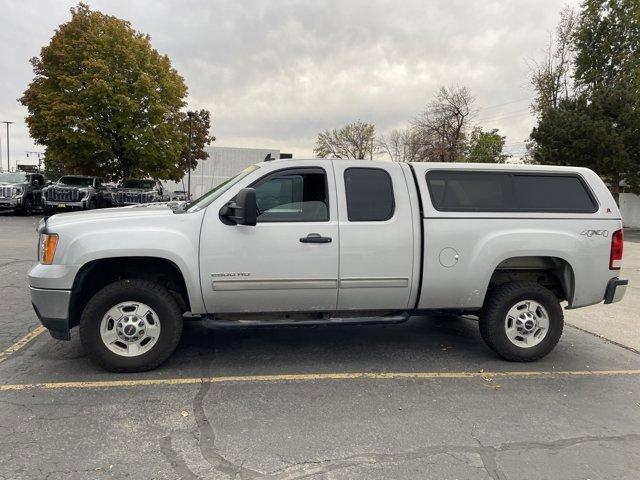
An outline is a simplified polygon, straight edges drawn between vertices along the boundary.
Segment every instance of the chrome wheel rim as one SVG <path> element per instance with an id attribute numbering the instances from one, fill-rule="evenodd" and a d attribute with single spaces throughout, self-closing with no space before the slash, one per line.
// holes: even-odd
<path id="1" fill-rule="evenodd" d="M 504 325 L 507 337 L 513 345 L 523 348 L 530 348 L 535 346 L 542 342 L 548 333 L 550 321 L 547 310 L 538 302 L 531 300 L 521 300 L 511 307 L 506 316 Z"/>
<path id="2" fill-rule="evenodd" d="M 120 356 L 129 357 L 134 357 L 142 355 L 152 349 L 160 335 L 161 328 L 158 316 L 154 310 L 144 303 L 133 301 L 120 302 L 108 310 L 102 319 L 100 327 L 100 336 L 105 346 L 112 352 Z"/>

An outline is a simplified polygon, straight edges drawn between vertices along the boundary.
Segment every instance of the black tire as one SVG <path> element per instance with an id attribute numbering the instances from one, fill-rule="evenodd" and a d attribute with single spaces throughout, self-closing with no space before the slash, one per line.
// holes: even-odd
<path id="1" fill-rule="evenodd" d="M 15 213 L 19 215 L 28 216 L 32 215 L 34 210 L 33 199 L 29 197 L 25 197 L 23 205 L 15 210 Z"/>
<path id="2" fill-rule="evenodd" d="M 85 209 L 89 210 L 96 209 L 97 207 L 97 202 L 95 198 L 91 198 L 93 199 L 90 199 L 87 205 L 87 208 Z"/>
<path id="3" fill-rule="evenodd" d="M 56 208 L 54 207 L 43 206 L 43 212 L 45 216 L 51 216 L 55 214 L 56 212 Z"/>
<path id="4" fill-rule="evenodd" d="M 174 351 L 181 337 L 183 323 L 181 311 L 176 301 L 169 291 L 157 283 L 145 280 L 133 279 L 117 281 L 105 287 L 96 293 L 87 304 L 82 314 L 80 322 L 80 338 L 86 353 L 92 361 L 104 369 L 115 372 L 139 372 L 154 369 L 164 362 Z M 100 327 L 102 319 L 109 309 L 121 302 L 136 301 L 144 303 L 153 309 L 157 313 L 161 327 L 160 334 L 155 344 L 146 352 L 138 356 L 132 357 L 121 356 L 109 350 L 101 338 Z"/>
<path id="5" fill-rule="evenodd" d="M 509 361 L 528 362 L 539 360 L 552 351 L 558 342 L 562 334 L 564 324 L 562 308 L 557 297 L 549 290 L 536 283 L 515 282 L 501 285 L 491 292 L 486 300 L 480 315 L 479 326 L 481 335 L 486 344 L 495 352 L 504 359 Z M 525 348 L 512 343 L 507 336 L 505 322 L 509 310 L 519 302 L 524 300 L 532 300 L 537 302 L 546 309 L 549 319 L 549 328 L 545 337 L 536 345 Z"/>

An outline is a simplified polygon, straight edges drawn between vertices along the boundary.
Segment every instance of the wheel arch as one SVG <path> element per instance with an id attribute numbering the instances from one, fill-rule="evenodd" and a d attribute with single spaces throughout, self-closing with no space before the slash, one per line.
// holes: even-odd
<path id="1" fill-rule="evenodd" d="M 528 281 L 537 283 L 549 289 L 561 300 L 566 300 L 571 306 L 575 292 L 575 273 L 570 261 L 563 257 L 552 255 L 518 255 L 505 258 L 498 262 L 492 270 L 490 277 L 486 283 L 484 295 L 484 302 L 493 288 L 506 283 L 518 281 Z"/>
<path id="2" fill-rule="evenodd" d="M 87 262 L 79 269 L 74 279 L 69 310 L 69 327 L 78 326 L 84 308 L 93 295 L 106 285 L 125 278 L 150 280 L 161 284 L 173 294 L 183 312 L 191 310 L 191 303 L 184 275 L 179 266 L 171 260 L 162 257 L 146 256 L 133 256 L 129 257 L 111 257 L 98 259 Z"/>

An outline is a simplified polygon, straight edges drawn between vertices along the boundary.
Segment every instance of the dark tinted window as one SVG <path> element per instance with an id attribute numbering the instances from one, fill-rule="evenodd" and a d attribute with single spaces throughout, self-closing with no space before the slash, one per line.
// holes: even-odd
<path id="1" fill-rule="evenodd" d="M 392 182 L 390 176 L 385 170 L 374 168 L 348 168 L 344 173 L 347 207 L 348 221 L 384 221 L 390 219 L 394 212 L 394 200 Z"/>
<path id="2" fill-rule="evenodd" d="M 93 185 L 93 178 L 89 177 L 64 176 L 63 176 L 58 182 L 58 184 L 68 185 L 71 186 L 88 187 Z"/>
<path id="3" fill-rule="evenodd" d="M 269 175 L 254 185 L 258 210 L 257 222 L 273 222 L 304 221 L 309 222 L 329 220 L 327 185 L 325 172 L 320 169 L 296 169 L 294 170 L 286 170 Z"/>
<path id="4" fill-rule="evenodd" d="M 433 205 L 439 211 L 510 211 L 583 213 L 597 211 L 597 205 L 588 191 L 586 186 L 580 178 L 570 175 L 514 174 L 510 172 L 459 172 L 432 171 L 427 173 L 427 182 Z"/>
<path id="5" fill-rule="evenodd" d="M 593 212 L 598 208 L 596 204 L 580 179 L 573 176 L 549 176 L 527 175 L 514 175 L 514 191 L 519 208 L 526 211 Z"/>
<path id="6" fill-rule="evenodd" d="M 428 173 L 427 178 L 430 192 L 434 206 L 437 210 L 463 211 L 486 210 L 498 211 L 513 208 L 511 175 L 500 173 L 468 172 L 440 172 L 436 171 Z"/>
<path id="7" fill-rule="evenodd" d="M 122 182 L 122 188 L 141 189 L 151 189 L 155 188 L 156 184 L 154 180 L 127 179 Z"/>

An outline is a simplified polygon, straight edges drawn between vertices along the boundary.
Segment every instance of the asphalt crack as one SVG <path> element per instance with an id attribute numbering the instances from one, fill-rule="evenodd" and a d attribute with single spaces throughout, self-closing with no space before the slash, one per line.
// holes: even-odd
<path id="1" fill-rule="evenodd" d="M 193 410 L 196 424 L 199 434 L 199 439 L 198 444 L 203 458 L 216 470 L 227 475 L 231 478 L 252 479 L 264 477 L 264 474 L 235 463 L 225 458 L 218 450 L 216 446 L 216 434 L 204 410 L 204 400 L 211 389 L 213 384 L 210 382 L 202 382 L 193 400 Z M 209 378 L 211 366 L 216 355 L 212 355 L 211 361 L 203 363 L 202 378 Z"/>
<path id="2" fill-rule="evenodd" d="M 567 438 L 549 442 L 514 442 L 502 444 L 495 446 L 484 446 L 476 439 L 478 446 L 444 445 L 433 446 L 406 452 L 361 454 L 337 459 L 325 459 L 293 464 L 283 469 L 263 477 L 278 480 L 298 480 L 319 475 L 324 475 L 332 471 L 369 464 L 388 463 L 395 463 L 403 461 L 423 460 L 435 455 L 448 455 L 458 453 L 478 455 L 483 463 L 483 468 L 492 480 L 507 480 L 507 476 L 498 469 L 496 457 L 499 453 L 511 451 L 526 451 L 530 449 L 541 449 L 557 451 L 570 447 L 586 443 L 599 442 L 615 442 L 640 441 L 640 434 L 631 434 L 618 436 L 586 436 Z"/>
<path id="3" fill-rule="evenodd" d="M 194 480 L 202 480 L 195 473 L 190 470 L 186 463 L 172 447 L 172 440 L 171 436 L 167 436 L 160 439 L 160 451 L 165 457 L 176 474 L 178 474 L 181 479 Z"/>

